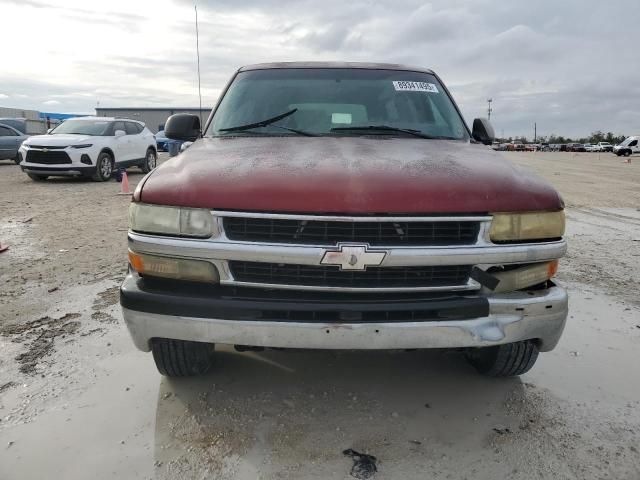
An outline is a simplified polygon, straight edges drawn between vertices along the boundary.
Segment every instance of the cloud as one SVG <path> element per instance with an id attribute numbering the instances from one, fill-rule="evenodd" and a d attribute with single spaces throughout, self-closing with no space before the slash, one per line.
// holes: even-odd
<path id="1" fill-rule="evenodd" d="M 4 99 L 9 98 L 9 96 L 5 94 L 1 93 L 0 94 L 0 99 Z"/>
<path id="2" fill-rule="evenodd" d="M 637 80 L 640 76 L 636 45 L 640 44 L 640 31 L 636 24 L 640 14 L 640 1 L 620 0 L 613 5 L 593 0 L 539 0 L 533 4 L 527 0 L 428 0 L 398 0 L 389 3 L 370 0 L 245 0 L 198 0 L 202 80 L 205 105 L 212 105 L 233 72 L 241 65 L 272 61 L 317 60 L 392 62 L 430 67 L 437 71 L 449 86 L 469 124 L 476 116 L 486 116 L 486 98 L 494 98 L 492 121 L 498 133 L 531 136 L 535 121 L 541 134 L 585 135 L 597 129 L 625 132 L 640 131 L 640 94 Z M 22 108 L 35 108 L 47 101 L 58 101 L 57 109 L 71 112 L 91 112 L 99 101 L 101 106 L 188 106 L 197 104 L 197 88 L 193 0 L 158 0 L 150 4 L 120 0 L 87 4 L 81 0 L 69 0 L 63 4 L 47 0 L 3 0 L 3 36 L 23 39 L 19 50 L 5 52 L 3 60 L 13 68 L 0 71 L 3 98 Z M 22 30 L 27 18 L 32 31 L 44 33 L 25 37 Z"/>
<path id="3" fill-rule="evenodd" d="M 56 105 L 60 105 L 61 103 L 60 101 L 56 100 L 50 100 L 42 102 L 45 105 L 52 106 Z"/>

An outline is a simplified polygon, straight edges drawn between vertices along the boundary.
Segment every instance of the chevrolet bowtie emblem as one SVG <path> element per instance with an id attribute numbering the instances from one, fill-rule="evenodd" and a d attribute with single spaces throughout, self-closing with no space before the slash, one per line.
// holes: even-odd
<path id="1" fill-rule="evenodd" d="M 322 265 L 334 265 L 339 266 L 341 270 L 365 270 L 369 266 L 379 266 L 383 261 L 386 255 L 386 251 L 369 251 L 367 244 L 339 244 L 336 250 L 326 250 L 320 262 Z"/>
<path id="2" fill-rule="evenodd" d="M 49 149 L 45 148 L 44 149 L 43 147 L 42 152 L 46 152 L 45 153 L 49 151 Z"/>

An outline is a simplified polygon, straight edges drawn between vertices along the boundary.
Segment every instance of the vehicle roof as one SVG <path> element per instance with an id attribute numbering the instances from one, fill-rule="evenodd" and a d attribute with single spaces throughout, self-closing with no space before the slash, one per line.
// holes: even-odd
<path id="1" fill-rule="evenodd" d="M 289 69 L 293 68 L 302 69 L 316 68 L 337 69 L 364 69 L 387 70 L 409 71 L 426 73 L 430 74 L 434 74 L 433 70 L 420 67 L 410 66 L 398 64 L 359 62 L 322 62 L 312 61 L 310 62 L 285 62 L 263 63 L 244 66 L 239 68 L 237 72 L 255 70 L 278 69 Z"/>

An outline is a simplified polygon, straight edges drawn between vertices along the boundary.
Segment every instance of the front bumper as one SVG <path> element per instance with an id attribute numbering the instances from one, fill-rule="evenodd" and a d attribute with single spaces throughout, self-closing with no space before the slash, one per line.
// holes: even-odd
<path id="1" fill-rule="evenodd" d="M 142 278 L 130 272 L 121 288 L 121 304 L 125 321 L 135 344 L 140 350 L 149 351 L 151 338 L 165 338 L 214 343 L 289 348 L 336 349 L 379 349 L 483 347 L 532 339 L 537 341 L 542 352 L 552 350 L 558 342 L 565 325 L 568 308 L 567 295 L 563 288 L 553 285 L 544 290 L 521 291 L 489 296 L 455 294 L 444 297 L 431 295 L 371 299 L 355 296 L 349 300 L 340 300 L 336 297 L 302 299 L 299 294 L 287 301 L 277 297 L 280 293 L 263 292 L 258 298 L 244 298 L 229 294 L 219 295 L 210 292 L 192 293 L 148 287 Z M 362 321 L 366 314 L 380 310 L 391 311 L 394 321 Z M 429 320 L 409 321 L 397 316 L 399 312 L 418 309 Z M 314 313 L 309 321 L 300 321 L 300 314 Z"/>
<path id="2" fill-rule="evenodd" d="M 23 160 L 20 164 L 22 171 L 29 173 L 54 176 L 92 176 L 96 171 L 95 162 L 99 153 L 99 149 L 95 146 L 81 149 L 76 149 L 68 147 L 54 151 L 64 153 L 67 155 L 70 162 L 62 163 L 56 163 L 29 161 L 28 153 L 31 149 L 35 152 L 42 150 L 38 148 L 30 148 L 22 146 L 20 150 Z M 85 160 L 83 162 L 83 155 Z"/>

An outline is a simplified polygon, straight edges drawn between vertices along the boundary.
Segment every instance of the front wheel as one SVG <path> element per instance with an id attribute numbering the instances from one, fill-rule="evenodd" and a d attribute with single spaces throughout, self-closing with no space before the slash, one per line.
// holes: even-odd
<path id="1" fill-rule="evenodd" d="M 624 153 L 625 158 L 626 157 L 629 157 L 630 156 L 632 152 L 630 150 L 626 150 Z"/>
<path id="2" fill-rule="evenodd" d="M 203 374 L 209 371 L 213 363 L 214 344 L 161 338 L 156 338 L 152 340 L 152 351 L 154 360 L 159 373 L 165 376 L 172 377 L 179 377 L 199 375 Z"/>
<path id="3" fill-rule="evenodd" d="M 529 340 L 495 346 L 472 349 L 467 353 L 467 359 L 476 369 L 481 374 L 494 377 L 506 377 L 522 375 L 530 370 L 537 360 L 539 351 L 537 345 L 532 341 Z"/>
<path id="4" fill-rule="evenodd" d="M 111 156 L 106 152 L 102 152 L 98 157 L 96 164 L 96 170 L 92 177 L 93 180 L 102 182 L 106 181 L 110 179 L 113 172 L 113 160 Z"/>
<path id="5" fill-rule="evenodd" d="M 142 172 L 146 174 L 147 173 L 156 168 L 157 160 L 157 156 L 155 150 L 151 148 L 149 148 L 146 153 L 145 159 L 141 167 Z"/>

